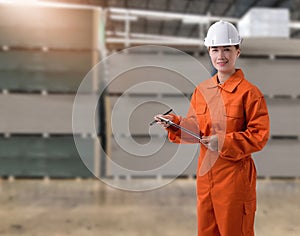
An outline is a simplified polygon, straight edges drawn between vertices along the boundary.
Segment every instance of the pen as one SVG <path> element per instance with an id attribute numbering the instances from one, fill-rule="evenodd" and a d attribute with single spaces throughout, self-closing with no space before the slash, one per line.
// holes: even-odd
<path id="1" fill-rule="evenodd" d="M 172 109 L 169 110 L 162 115 L 166 115 L 172 112 L 174 110 Z M 151 122 L 150 125 L 151 126 L 157 122 L 156 120 L 155 120 Z"/>

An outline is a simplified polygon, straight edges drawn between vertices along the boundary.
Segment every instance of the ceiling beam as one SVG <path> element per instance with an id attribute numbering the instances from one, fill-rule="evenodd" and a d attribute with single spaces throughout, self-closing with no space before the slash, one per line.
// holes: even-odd
<path id="1" fill-rule="evenodd" d="M 161 21 L 159 28 L 159 34 L 162 34 L 164 29 L 165 22 L 163 21 Z M 171 0 L 166 0 L 165 9 L 165 11 L 168 11 L 170 7 Z"/>
<path id="2" fill-rule="evenodd" d="M 215 0 L 209 0 L 207 1 L 208 3 L 205 9 L 204 8 L 203 14 L 207 14 L 207 13 L 209 10 L 214 1 Z"/>
<path id="3" fill-rule="evenodd" d="M 233 1 L 229 2 L 227 6 L 222 13 L 221 16 L 226 16 L 229 11 L 235 6 L 236 6 L 238 0 L 231 0 Z"/>
<path id="4" fill-rule="evenodd" d="M 143 30 L 144 33 L 147 33 L 148 29 L 148 20 L 146 19 L 144 19 Z M 149 8 L 149 4 L 150 0 L 146 0 L 146 5 L 147 11 Z"/>
<path id="5" fill-rule="evenodd" d="M 184 13 L 187 13 L 191 5 L 194 1 L 195 0 L 186 0 L 186 3 L 184 9 Z"/>
<path id="6" fill-rule="evenodd" d="M 178 35 L 178 33 L 180 30 L 182 26 L 182 21 L 179 21 L 177 24 L 173 33 L 173 35 Z M 184 11 L 182 12 L 187 13 L 188 9 L 189 9 L 191 4 L 193 1 L 194 0 L 186 0 L 184 8 Z"/>
<path id="7" fill-rule="evenodd" d="M 236 14 L 239 18 L 243 16 L 246 12 L 248 12 L 249 9 L 257 5 L 257 3 L 261 0 L 252 0 L 252 3 L 251 1 L 249 5 L 248 2 L 249 4 L 249 0 L 242 0 L 240 3 L 239 7 L 237 7 L 241 9 L 237 10 L 237 13 L 239 14 Z M 245 8 L 243 10 L 242 6 L 243 7 Z M 243 6 L 245 6 L 246 4 L 246 7 Z"/>

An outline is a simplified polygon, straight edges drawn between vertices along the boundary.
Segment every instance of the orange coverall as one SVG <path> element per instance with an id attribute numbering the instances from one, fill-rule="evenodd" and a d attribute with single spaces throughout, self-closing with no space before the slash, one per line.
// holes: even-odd
<path id="1" fill-rule="evenodd" d="M 174 122 L 187 128 L 204 136 L 218 135 L 219 141 L 219 150 L 214 152 L 218 158 L 213 161 L 213 165 L 202 174 L 200 174 L 200 169 L 205 159 L 209 160 L 210 155 L 206 155 L 213 152 L 201 144 L 198 162 L 197 175 L 197 205 L 198 227 L 198 236 L 254 236 L 254 219 L 256 208 L 256 170 L 255 165 L 251 157 L 251 153 L 261 150 L 267 142 L 269 135 L 269 117 L 265 100 L 261 92 L 253 85 L 245 79 L 242 70 L 237 69 L 236 72 L 221 85 L 217 81 L 217 75 L 199 84 L 192 95 L 190 110 L 185 118 L 172 114 Z M 199 142 L 180 130 L 169 126 L 168 131 L 169 140 L 176 143 L 190 143 Z M 217 99 L 222 100 L 223 112 L 220 106 L 214 105 Z M 214 119 L 214 126 L 211 121 L 213 112 L 220 118 Z M 217 123 L 223 118 L 225 126 Z"/>

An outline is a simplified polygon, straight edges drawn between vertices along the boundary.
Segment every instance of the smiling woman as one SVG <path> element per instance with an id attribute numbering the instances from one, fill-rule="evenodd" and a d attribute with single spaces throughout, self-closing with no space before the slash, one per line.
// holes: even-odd
<path id="1" fill-rule="evenodd" d="M 178 125 L 194 128 L 202 138 L 200 142 L 200 151 L 197 174 L 197 198 L 198 236 L 254 236 L 254 219 L 256 208 L 256 172 L 255 165 L 251 157 L 251 153 L 259 151 L 265 146 L 269 137 L 269 116 L 265 100 L 259 89 L 246 80 L 242 70 L 235 67 L 236 62 L 240 54 L 240 47 L 241 39 L 235 27 L 229 22 L 220 21 L 210 26 L 204 43 L 208 50 L 211 61 L 217 72 L 213 77 L 199 84 L 194 91 L 190 103 L 190 110 L 185 118 L 171 114 L 162 117 L 170 120 Z M 183 135 L 180 129 L 165 125 L 164 122 L 158 122 L 167 129 L 170 141 L 176 143 L 184 143 L 189 142 Z M 196 144 L 200 140 L 190 140 Z"/>

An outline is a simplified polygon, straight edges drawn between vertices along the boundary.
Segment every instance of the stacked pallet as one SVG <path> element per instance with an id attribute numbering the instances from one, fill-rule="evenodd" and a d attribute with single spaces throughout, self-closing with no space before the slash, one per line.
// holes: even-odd
<path id="1" fill-rule="evenodd" d="M 0 52 L 0 105 L 1 109 L 0 124 L 0 176 L 33 177 L 86 177 L 91 176 L 91 172 L 87 169 L 80 158 L 75 145 L 72 132 L 72 108 L 77 89 L 86 74 L 99 59 L 98 44 L 98 36 L 99 12 L 92 9 L 82 9 L 39 6 L 22 6 L 7 4 L 0 4 L 0 44 L 3 48 Z M 79 137 L 86 148 L 88 155 L 94 156 L 93 148 L 96 137 L 91 136 L 91 125 L 85 124 L 79 133 L 73 134 Z M 84 91 L 86 97 L 92 96 L 96 88 L 92 83 Z M 85 104 L 81 104 L 83 115 L 85 111 Z"/>
<path id="2" fill-rule="evenodd" d="M 239 65 L 243 68 L 248 80 L 257 85 L 265 96 L 267 103 L 270 116 L 271 126 L 271 132 L 270 139 L 266 147 L 260 152 L 254 154 L 254 159 L 257 165 L 257 169 L 259 177 L 274 178 L 296 178 L 300 177 L 300 163 L 299 159 L 300 147 L 300 124 L 299 120 L 300 112 L 300 95 L 299 88 L 300 82 L 298 78 L 300 53 L 299 49 L 300 41 L 292 39 L 269 39 L 268 45 L 264 44 L 262 39 L 249 39 L 245 41 L 242 51 L 244 56 L 239 61 Z"/>
<path id="3" fill-rule="evenodd" d="M 163 113 L 172 108 L 174 114 L 185 115 L 188 110 L 190 97 L 197 83 L 202 80 L 209 78 L 208 66 L 208 60 L 205 61 L 206 67 L 190 56 L 174 49 L 156 46 L 142 46 L 124 51 L 112 57 L 107 63 L 109 67 L 108 76 L 107 99 L 110 112 L 107 113 L 108 130 L 112 130 L 108 142 L 108 150 L 107 177 L 127 178 L 144 177 L 167 177 L 188 176 L 193 175 L 197 164 L 198 144 L 176 145 L 167 141 L 166 132 L 158 125 L 149 126 L 154 116 L 159 113 Z"/>
<path id="4" fill-rule="evenodd" d="M 174 54 L 168 54 L 169 58 L 160 59 L 161 52 L 149 49 L 148 53 L 127 54 L 119 58 L 118 63 L 110 63 L 110 71 L 117 67 L 117 64 L 122 64 L 124 68 L 130 67 L 134 62 L 139 61 L 142 65 L 148 62 L 149 66 L 156 60 L 153 67 L 133 67 L 125 73 L 115 74 L 116 79 L 111 83 L 108 90 L 111 114 L 107 116 L 107 121 L 115 127 L 108 127 L 113 131 L 108 145 L 110 150 L 109 157 L 114 161 L 107 168 L 109 176 L 179 176 L 194 176 L 197 165 L 197 154 L 192 147 L 193 145 L 180 145 L 182 148 L 178 155 L 183 159 L 192 157 L 190 164 L 186 167 L 184 162 L 177 162 L 165 169 L 159 167 L 166 166 L 177 153 L 179 146 L 166 141 L 165 133 L 162 129 L 147 126 L 155 114 L 161 113 L 172 107 L 178 115 L 185 115 L 188 107 L 187 99 L 193 91 L 193 86 L 183 83 L 184 79 L 171 70 L 159 70 L 158 64 L 164 65 L 164 61 L 169 60 L 178 68 L 185 67 L 195 75 L 194 67 L 178 55 Z M 262 46 L 262 39 L 246 39 L 243 44 L 242 51 L 242 56 L 238 61 L 238 67 L 242 67 L 248 80 L 258 86 L 265 96 L 268 106 L 271 122 L 271 134 L 269 142 L 263 151 L 254 154 L 254 159 L 257 165 L 258 175 L 262 177 L 299 177 L 299 161 L 300 145 L 299 141 L 300 129 L 299 118 L 300 110 L 298 70 L 300 51 L 296 49 L 300 41 L 284 39 L 269 39 L 269 45 Z M 197 58 L 209 70 L 210 66 L 206 55 Z M 149 81 L 158 81 L 172 86 L 161 85 Z M 174 89 L 170 87 L 178 88 L 177 93 Z M 155 147 L 160 147 L 154 153 Z M 198 82 L 203 80 L 200 76 Z"/>

